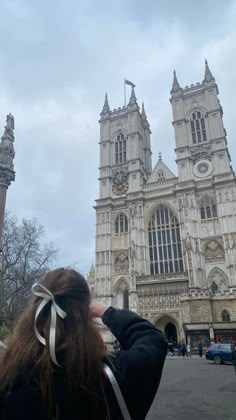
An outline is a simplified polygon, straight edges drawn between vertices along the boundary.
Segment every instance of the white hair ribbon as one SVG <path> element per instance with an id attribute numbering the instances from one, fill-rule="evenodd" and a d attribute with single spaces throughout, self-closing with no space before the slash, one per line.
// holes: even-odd
<path id="1" fill-rule="evenodd" d="M 63 320 L 67 315 L 56 303 L 53 294 L 44 286 L 36 282 L 32 287 L 32 291 L 34 295 L 43 298 L 42 302 L 38 306 L 35 316 L 34 325 L 34 329 L 36 336 L 41 343 L 46 347 L 46 340 L 39 332 L 36 325 L 37 319 L 40 313 L 48 302 L 51 301 L 51 320 L 49 336 L 49 349 L 51 360 L 58 366 L 60 366 L 56 358 L 55 344 L 56 340 L 56 323 L 57 313 Z M 44 291 L 40 292 L 36 291 L 36 289 L 40 288 Z"/>

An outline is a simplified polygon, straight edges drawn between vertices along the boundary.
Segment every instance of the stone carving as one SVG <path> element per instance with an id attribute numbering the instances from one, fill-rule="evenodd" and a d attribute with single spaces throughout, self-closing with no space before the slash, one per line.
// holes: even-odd
<path id="1" fill-rule="evenodd" d="M 14 132 L 13 134 L 14 126 L 14 117 L 10 114 L 8 114 L 6 120 L 6 124 L 4 133 L 3 137 L 6 136 L 10 135 L 10 136 L 14 138 Z"/>
<path id="2" fill-rule="evenodd" d="M 135 221 L 135 217 L 137 214 L 137 209 L 135 205 L 135 203 L 131 203 L 133 204 L 129 207 L 129 211 L 130 217 L 132 220 L 133 225 Z"/>
<path id="3" fill-rule="evenodd" d="M 210 262 L 213 261 L 224 260 L 225 257 L 224 252 L 223 246 L 216 240 L 209 240 L 205 245 L 205 251 L 204 253 L 206 261 Z"/>
<path id="4" fill-rule="evenodd" d="M 217 267 L 215 267 L 210 273 L 208 277 L 208 287 L 211 289 L 212 293 L 220 292 L 223 293 L 228 290 L 228 278 L 224 272 Z"/>
<path id="5" fill-rule="evenodd" d="M 127 167 L 123 168 L 119 167 L 119 168 L 113 171 L 113 179 L 112 192 L 116 195 L 120 195 L 125 194 L 128 190 L 128 169 Z"/>
<path id="6" fill-rule="evenodd" d="M 191 150 L 190 152 L 191 154 L 191 158 L 194 164 L 198 161 L 201 160 L 211 160 L 211 147 L 209 146 L 200 146 L 196 148 Z"/>
<path id="7" fill-rule="evenodd" d="M 118 273 L 123 272 L 127 272 L 129 267 L 129 262 L 127 252 L 121 252 L 117 254 L 115 258 L 115 272 Z"/>
<path id="8" fill-rule="evenodd" d="M 232 246 L 234 248 L 236 248 L 236 234 L 231 234 Z"/>

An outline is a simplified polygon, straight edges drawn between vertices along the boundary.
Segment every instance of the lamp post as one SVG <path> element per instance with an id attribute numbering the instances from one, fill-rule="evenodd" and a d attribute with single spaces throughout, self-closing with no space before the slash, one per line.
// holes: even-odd
<path id="1" fill-rule="evenodd" d="M 1 251 L 1 242 L 2 232 L 4 217 L 6 200 L 7 190 L 11 183 L 11 182 L 15 180 L 15 175 L 13 161 L 15 155 L 13 143 L 14 143 L 14 117 L 9 113 L 6 118 L 6 124 L 3 135 L 1 138 L 0 149 L 0 253 Z"/>

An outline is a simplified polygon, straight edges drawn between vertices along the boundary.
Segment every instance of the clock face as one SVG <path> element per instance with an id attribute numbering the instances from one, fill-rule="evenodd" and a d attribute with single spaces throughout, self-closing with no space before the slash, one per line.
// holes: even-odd
<path id="1" fill-rule="evenodd" d="M 207 177 L 208 176 L 212 173 L 213 169 L 213 165 L 212 165 L 211 161 L 205 160 L 200 160 L 194 165 L 193 170 L 194 175 L 198 177 L 199 178 Z"/>
<path id="2" fill-rule="evenodd" d="M 113 176 L 113 180 L 112 191 L 115 195 L 120 195 L 125 194 L 128 190 L 128 175 L 127 171 L 121 168 L 118 168 L 115 172 Z"/>

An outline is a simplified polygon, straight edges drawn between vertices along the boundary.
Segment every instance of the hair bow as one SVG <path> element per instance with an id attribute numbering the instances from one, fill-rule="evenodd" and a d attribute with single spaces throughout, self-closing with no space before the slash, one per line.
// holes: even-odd
<path id="1" fill-rule="evenodd" d="M 34 329 L 37 339 L 46 347 L 46 340 L 39 332 L 36 325 L 38 316 L 48 302 L 51 301 L 51 320 L 49 336 L 49 349 L 51 360 L 58 366 L 60 366 L 56 358 L 55 344 L 56 340 L 56 325 L 57 313 L 63 320 L 67 314 L 56 304 L 54 296 L 46 287 L 39 283 L 35 283 L 32 287 L 32 293 L 37 296 L 43 299 L 39 305 L 36 312 L 35 316 L 34 325 Z M 44 291 L 35 291 L 39 288 Z"/>

